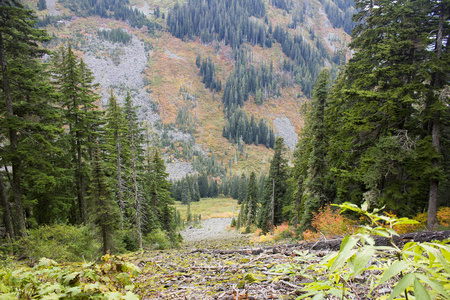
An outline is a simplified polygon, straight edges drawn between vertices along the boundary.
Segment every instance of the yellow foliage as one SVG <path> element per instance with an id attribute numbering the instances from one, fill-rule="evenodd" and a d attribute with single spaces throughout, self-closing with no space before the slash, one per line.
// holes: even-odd
<path id="1" fill-rule="evenodd" d="M 450 227 L 450 207 L 442 207 L 438 210 L 437 215 L 437 217 L 439 224 L 445 227 Z"/>
<path id="2" fill-rule="evenodd" d="M 394 226 L 395 231 L 400 234 L 418 231 L 426 228 L 427 222 L 427 212 L 418 214 L 412 218 L 420 223 L 416 224 L 409 224 Z M 450 227 L 450 207 L 441 207 L 437 212 L 437 217 L 439 225 L 446 227 Z M 385 213 L 387 216 L 395 218 L 398 217 L 394 213 Z"/>
<path id="3" fill-rule="evenodd" d="M 275 227 L 274 230 L 273 234 L 269 233 L 265 235 L 261 235 L 262 231 L 258 228 L 251 239 L 252 242 L 257 243 L 263 243 L 277 241 L 286 238 L 292 237 L 294 234 L 292 227 L 289 226 L 287 222 Z"/>

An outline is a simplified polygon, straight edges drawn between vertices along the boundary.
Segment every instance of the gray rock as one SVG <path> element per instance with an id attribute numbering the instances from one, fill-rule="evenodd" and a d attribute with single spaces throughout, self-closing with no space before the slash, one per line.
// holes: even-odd
<path id="1" fill-rule="evenodd" d="M 277 132 L 277 136 L 283 137 L 285 145 L 292 150 L 294 150 L 298 141 L 298 135 L 295 131 L 295 129 L 288 118 L 284 116 L 285 117 L 277 118 L 273 121 L 273 123 L 276 128 Z"/>

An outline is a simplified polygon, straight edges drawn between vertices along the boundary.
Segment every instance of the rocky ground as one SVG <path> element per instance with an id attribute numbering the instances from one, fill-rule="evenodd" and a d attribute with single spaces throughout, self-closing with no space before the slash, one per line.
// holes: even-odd
<path id="1" fill-rule="evenodd" d="M 290 121 L 287 117 L 283 117 L 281 118 L 276 118 L 273 122 L 275 126 L 277 134 L 277 136 L 281 136 L 284 140 L 285 145 L 292 150 L 294 150 L 297 144 L 298 140 L 298 135 L 295 131 L 295 129 L 292 125 Z"/>
<path id="2" fill-rule="evenodd" d="M 234 230 L 229 229 L 232 219 L 233 218 L 213 218 L 202 221 L 201 226 L 190 226 L 182 231 L 181 234 L 185 243 L 191 247 L 198 247 L 202 245 L 212 247 L 210 246 L 214 246 L 214 242 L 217 241 L 219 246 L 223 241 L 240 241 L 245 243 L 246 245 L 249 241 L 249 235 L 245 235 L 238 233 Z"/>
<path id="3" fill-rule="evenodd" d="M 56 4 L 57 0 L 46 0 L 46 3 L 49 15 L 54 15 L 52 16 L 60 15 L 60 13 L 56 8 Z"/>
<path id="4" fill-rule="evenodd" d="M 139 277 L 137 282 L 138 292 L 142 299 L 269 299 L 287 299 L 292 293 L 286 289 L 286 285 L 290 279 L 282 274 L 272 274 L 269 270 L 274 264 L 290 262 L 291 257 L 283 254 L 278 255 L 272 250 L 266 251 L 261 250 L 260 245 L 251 244 L 250 235 L 243 235 L 228 229 L 232 218 L 216 218 L 203 221 L 200 227 L 189 227 L 181 232 L 184 239 L 184 243 L 181 249 L 175 250 L 145 252 L 137 257 L 135 263 L 143 269 L 143 273 Z M 274 277 L 280 275 L 285 279 L 285 283 L 277 283 L 270 287 L 262 287 L 261 282 L 270 283 Z"/>
<path id="5" fill-rule="evenodd" d="M 309 243 L 291 243 L 287 241 L 280 241 L 274 244 L 257 245 L 251 242 L 250 235 L 242 235 L 228 229 L 231 219 L 211 219 L 203 221 L 199 228 L 188 227 L 181 233 L 184 239 L 181 249 L 160 251 L 144 251 L 130 259 L 143 270 L 135 282 L 136 290 L 141 299 L 188 299 L 192 300 L 215 299 L 227 300 L 260 299 L 294 299 L 303 294 L 302 287 L 320 273 L 317 269 L 325 256 L 339 249 L 340 239 Z M 367 300 L 372 299 L 387 299 L 398 279 L 388 281 L 371 290 L 375 274 L 380 275 L 377 266 L 381 254 L 377 254 L 370 260 L 374 270 L 365 271 L 355 278 L 348 287 L 347 299 Z M 445 232 L 426 232 L 401 235 L 398 239 L 399 245 L 408 241 L 426 241 L 437 239 L 441 240 L 450 237 L 450 231 Z M 328 299 L 343 299 L 339 292 L 339 296 L 332 296 Z"/>

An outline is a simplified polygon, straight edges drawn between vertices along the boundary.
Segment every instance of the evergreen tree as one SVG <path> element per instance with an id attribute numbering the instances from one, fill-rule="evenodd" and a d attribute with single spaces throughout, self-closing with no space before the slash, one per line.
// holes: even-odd
<path id="1" fill-rule="evenodd" d="M 253 171 L 250 175 L 247 192 L 247 196 L 246 200 L 247 206 L 247 222 L 250 227 L 255 221 L 257 210 L 258 199 L 257 196 L 257 188 L 256 175 Z"/>
<path id="2" fill-rule="evenodd" d="M 37 7 L 39 11 L 41 11 L 47 9 L 47 7 L 46 0 L 38 0 Z"/>
<path id="3" fill-rule="evenodd" d="M 182 192 L 181 197 L 183 205 L 184 204 L 190 205 L 191 199 L 190 191 L 189 190 L 189 186 L 186 178 L 184 178 L 181 186 L 182 186 L 181 190 Z"/>
<path id="4" fill-rule="evenodd" d="M 124 111 L 127 127 L 125 139 L 129 142 L 129 150 L 131 155 L 130 159 L 131 167 L 132 191 L 132 203 L 134 203 L 136 224 L 136 229 L 137 231 L 139 248 L 142 248 L 142 221 L 144 214 L 144 210 L 142 206 L 142 201 L 139 189 L 139 183 L 138 172 L 143 163 L 142 155 L 143 151 L 141 147 L 143 140 L 140 124 L 135 111 L 130 93 L 127 90 L 127 95 L 125 99 Z"/>
<path id="5" fill-rule="evenodd" d="M 244 173 L 242 173 L 239 181 L 238 196 L 238 204 L 242 204 L 247 197 L 247 181 L 246 177 Z"/>
<path id="6" fill-rule="evenodd" d="M 78 61 L 70 45 L 65 49 L 63 46 L 55 55 L 54 60 L 56 67 L 55 75 L 57 79 L 55 83 L 60 94 L 61 106 L 64 109 L 66 126 L 68 127 L 68 136 L 72 157 L 72 166 L 68 167 L 75 170 L 74 178 L 78 203 L 78 207 L 77 222 L 86 223 L 87 219 L 85 198 L 88 170 L 89 166 L 87 162 L 92 159 L 93 141 L 98 134 L 103 113 L 97 109 L 96 102 L 99 96 L 94 92 L 97 85 L 93 84 L 93 77 L 91 72 L 82 60 Z"/>
<path id="7" fill-rule="evenodd" d="M 104 147 L 107 154 L 108 152 L 108 162 L 109 160 L 108 168 L 114 179 L 115 192 L 114 194 L 120 210 L 121 220 L 120 227 L 123 232 L 124 226 L 125 203 L 124 200 L 124 174 L 122 170 L 122 166 L 124 163 L 129 161 L 127 143 L 125 142 L 126 136 L 125 136 L 127 128 L 123 109 L 119 104 L 111 88 L 111 93 L 108 101 L 105 119 L 106 123 L 104 129 L 105 133 L 104 137 L 105 141 Z"/>
<path id="8" fill-rule="evenodd" d="M 198 176 L 198 183 L 200 195 L 201 199 L 202 198 L 208 197 L 210 194 L 209 190 L 208 179 L 206 173 L 204 173 Z"/>
<path id="9" fill-rule="evenodd" d="M 424 209 L 428 204 L 430 230 L 436 225 L 437 193 L 441 171 L 439 165 L 439 127 L 442 121 L 439 115 L 449 108 L 443 104 L 449 98 L 441 93 L 448 80 L 449 59 L 448 42 L 448 15 L 443 11 L 448 11 L 448 1 L 380 1 L 375 4 L 367 1 L 355 1 L 359 11 L 355 18 L 360 24 L 354 29 L 351 47 L 355 52 L 344 73 L 335 86 L 326 118 L 332 128 L 330 148 L 330 161 L 336 184 L 339 199 L 360 202 L 365 199 L 375 206 L 386 205 L 400 215 L 408 215 Z"/>
<path id="10" fill-rule="evenodd" d="M 121 219 L 120 224 L 121 231 L 123 231 L 124 216 L 125 212 L 124 191 L 124 175 L 122 169 L 124 158 L 127 154 L 125 139 L 125 134 L 127 129 L 122 107 L 119 104 L 111 88 L 111 94 L 108 101 L 105 118 L 106 123 L 104 128 L 105 134 L 105 143 L 104 147 L 106 152 L 108 155 L 110 174 L 113 174 L 116 200 L 119 206 Z"/>
<path id="11" fill-rule="evenodd" d="M 55 188 L 58 180 L 50 172 L 54 172 L 53 166 L 46 161 L 56 150 L 53 143 L 58 133 L 58 120 L 59 116 L 52 97 L 54 93 L 49 85 L 48 77 L 39 58 L 47 52 L 40 47 L 39 43 L 49 40 L 46 32 L 35 28 L 36 16 L 17 0 L 2 1 L 0 8 L 0 53 L 1 75 L 0 106 L 1 115 L 0 119 L 2 164 L 8 167 L 8 178 L 14 204 L 10 213 L 14 224 L 15 235 L 10 231 L 10 236 L 20 237 L 26 234 L 25 210 L 32 212 L 32 203 L 27 203 L 24 193 L 33 193 L 30 178 L 40 181 L 41 186 L 48 186 L 48 190 Z M 41 195 L 48 193 L 44 187 L 39 191 Z M 30 194 L 28 199 L 36 199 L 35 195 Z"/>
<path id="12" fill-rule="evenodd" d="M 114 234 L 120 227 L 120 213 L 116 202 L 114 201 L 110 186 L 105 172 L 104 163 L 100 155 L 98 146 L 95 150 L 92 165 L 92 170 L 91 179 L 89 186 L 89 208 L 91 221 L 99 230 L 102 242 L 102 249 L 104 254 L 113 249 L 113 238 Z"/>
<path id="13" fill-rule="evenodd" d="M 323 69 L 319 75 L 313 92 L 313 96 L 306 119 L 305 131 L 302 136 L 298 146 L 296 165 L 297 171 L 296 170 L 297 181 L 299 197 L 302 199 L 302 216 L 300 221 L 301 225 L 300 230 L 303 231 L 309 228 L 314 213 L 327 202 L 331 200 L 327 196 L 327 190 L 329 186 L 326 181 L 329 170 L 326 163 L 327 145 L 325 122 L 325 110 L 328 98 L 331 77 L 328 69 Z"/>
<path id="14" fill-rule="evenodd" d="M 284 221 L 283 216 L 283 206 L 285 206 L 287 201 L 286 197 L 288 173 L 287 159 L 283 157 L 286 150 L 284 144 L 283 138 L 278 137 L 275 142 L 275 152 L 271 164 L 268 178 L 266 179 L 264 189 L 264 194 L 262 199 L 261 208 L 259 212 L 258 223 L 258 227 L 261 228 L 264 233 L 266 233 L 274 226 L 281 224 Z"/>
<path id="15" fill-rule="evenodd" d="M 147 201 L 147 214 L 148 226 L 146 232 L 150 232 L 155 229 L 159 228 L 166 231 L 169 234 L 173 234 L 173 208 L 170 206 L 174 204 L 174 201 L 170 193 L 171 183 L 167 180 L 168 174 L 163 160 L 160 155 L 158 150 L 156 149 L 151 159 L 150 165 L 145 174 L 145 187 L 144 185 Z"/>

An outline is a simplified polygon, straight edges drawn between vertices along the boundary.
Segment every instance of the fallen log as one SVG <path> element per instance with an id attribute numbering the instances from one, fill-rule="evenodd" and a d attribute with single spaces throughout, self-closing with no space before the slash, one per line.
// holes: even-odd
<path id="1" fill-rule="evenodd" d="M 306 242 L 291 244 L 253 248 L 229 250 L 224 250 L 218 249 L 214 250 L 208 249 L 197 249 L 190 252 L 192 253 L 205 253 L 223 255 L 233 254 L 250 255 L 259 255 L 263 253 L 270 254 L 282 254 L 290 256 L 294 250 L 318 250 L 339 251 L 342 240 L 342 237 L 329 240 L 318 240 L 320 241 L 306 243 Z M 450 239 L 450 230 L 448 231 L 425 231 L 402 234 L 393 238 L 394 244 L 398 247 L 403 247 L 404 244 L 408 242 L 430 242 L 435 240 L 442 241 L 446 239 Z M 390 246 L 391 242 L 389 238 L 375 236 L 374 238 L 376 246 Z"/>
<path id="2" fill-rule="evenodd" d="M 435 240 L 442 241 L 450 238 L 450 231 L 423 231 L 421 232 L 417 232 L 402 234 L 398 236 L 394 236 L 393 243 L 398 247 L 403 247 L 404 244 L 408 242 L 430 242 Z M 336 239 L 332 240 L 326 241 L 321 241 L 314 243 L 307 243 L 298 245 L 303 249 L 308 250 L 324 250 L 337 251 L 339 250 L 342 239 Z M 389 238 L 375 236 L 374 238 L 376 246 L 390 246 L 391 242 Z"/>

